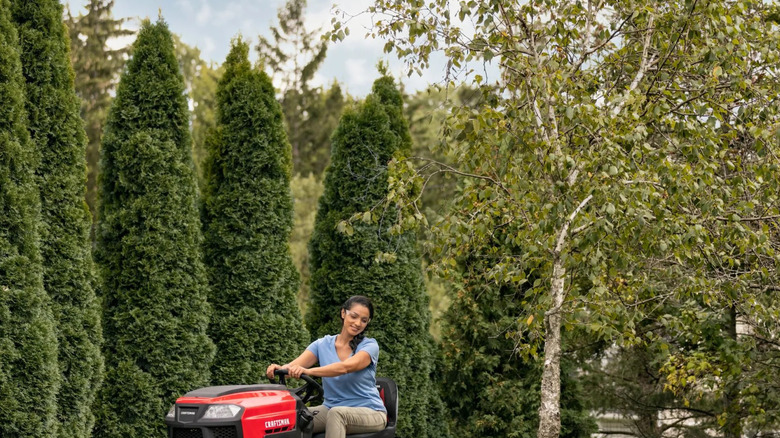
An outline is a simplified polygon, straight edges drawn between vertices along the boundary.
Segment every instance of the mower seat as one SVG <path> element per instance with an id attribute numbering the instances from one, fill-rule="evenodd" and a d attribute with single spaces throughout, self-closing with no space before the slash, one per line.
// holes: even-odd
<path id="1" fill-rule="evenodd" d="M 398 393 L 397 384 L 391 379 L 383 377 L 377 377 L 376 382 L 385 406 L 387 410 L 387 424 L 385 429 L 381 431 L 369 433 L 353 434 L 346 435 L 349 438 L 394 438 L 395 436 L 398 408 Z M 312 438 L 325 438 L 325 432 L 313 434 Z"/>

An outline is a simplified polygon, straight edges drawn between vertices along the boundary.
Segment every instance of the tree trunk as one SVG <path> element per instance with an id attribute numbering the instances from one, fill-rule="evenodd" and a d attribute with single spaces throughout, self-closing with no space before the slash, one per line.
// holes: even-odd
<path id="1" fill-rule="evenodd" d="M 726 421 L 723 427 L 723 434 L 724 438 L 740 438 L 742 434 L 741 415 L 739 403 L 739 396 L 738 381 L 727 383 L 727 387 L 723 399 L 726 416 Z M 729 321 L 726 330 L 727 336 L 736 343 L 737 339 L 737 315 L 736 308 L 732 305 L 729 309 Z"/>
<path id="2" fill-rule="evenodd" d="M 537 438 L 558 438 L 561 430 L 560 399 L 561 378 L 560 373 L 561 349 L 561 313 L 564 296 L 565 275 L 566 271 L 560 258 L 556 257 L 553 268 L 553 277 L 551 291 L 553 302 L 552 308 L 544 316 L 545 330 L 544 362 L 541 386 L 541 404 L 539 410 L 539 426 Z"/>

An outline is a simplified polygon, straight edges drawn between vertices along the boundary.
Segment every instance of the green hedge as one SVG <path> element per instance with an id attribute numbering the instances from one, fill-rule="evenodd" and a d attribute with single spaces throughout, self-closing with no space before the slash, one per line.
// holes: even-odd
<path id="1" fill-rule="evenodd" d="M 60 383 L 57 361 L 57 341 L 50 300 L 44 289 L 38 231 L 40 226 L 40 203 L 34 175 L 37 159 L 34 146 L 29 139 L 25 112 L 24 87 L 17 33 L 11 17 L 11 5 L 8 0 L 0 0 L 0 436 L 9 438 L 54 436 L 57 432 L 56 411 L 56 396 Z"/>
<path id="2" fill-rule="evenodd" d="M 363 103 L 344 112 L 332 140 L 333 147 L 330 167 L 326 171 L 324 193 L 320 200 L 313 237 L 310 243 L 311 263 L 311 300 L 306 317 L 307 326 L 316 337 L 340 332 L 339 308 L 351 295 L 362 294 L 371 298 L 375 304 L 376 316 L 368 326 L 366 335 L 378 339 L 381 351 L 378 367 L 379 374 L 391 377 L 398 383 L 400 394 L 399 436 L 433 437 L 446 435 L 446 422 L 442 420 L 440 399 L 431 380 L 434 369 L 434 346 L 429 331 L 430 317 L 415 233 L 410 231 L 402 235 L 391 235 L 388 229 L 395 213 L 378 211 L 379 223 L 356 222 L 352 231 L 345 233 L 337 231 L 338 222 L 350 218 L 353 214 L 369 210 L 384 199 L 388 191 L 387 164 L 396 153 L 409 153 L 411 141 L 407 124 L 401 113 L 403 101 L 391 78 L 382 77 L 375 82 L 371 93 Z M 395 262 L 381 262 L 374 259 L 378 253 L 393 253 L 396 257 Z"/>
<path id="3" fill-rule="evenodd" d="M 205 168 L 204 215 L 205 252 L 211 287 L 210 301 L 214 308 L 214 315 L 208 331 L 218 348 L 212 369 L 212 383 L 217 384 L 249 384 L 263 380 L 268 363 L 290 361 L 305 348 L 308 335 L 303 326 L 296 299 L 299 283 L 299 277 L 292 260 L 288 243 L 293 223 L 293 206 L 290 188 L 291 150 L 284 129 L 281 110 L 270 79 L 264 72 L 252 68 L 248 59 L 249 46 L 244 41 L 236 40 L 224 64 L 224 73 L 219 83 L 217 94 L 217 126 L 207 140 L 208 155 Z"/>
<path id="4" fill-rule="evenodd" d="M 18 27 L 22 49 L 21 57 L 26 84 L 27 109 L 29 116 L 29 130 L 40 161 L 35 175 L 41 197 L 42 225 L 40 229 L 44 287 L 51 298 L 59 342 L 59 365 L 63 380 L 57 399 L 60 437 L 89 437 L 94 423 L 91 407 L 102 379 L 103 361 L 100 349 L 102 338 L 100 323 L 100 309 L 93 287 L 94 278 L 90 238 L 91 218 L 85 202 L 86 158 L 86 137 L 79 113 L 80 105 L 74 90 L 74 76 L 69 57 L 69 43 L 66 30 L 62 22 L 62 5 L 56 0 L 25 1 L 14 0 L 12 4 L 13 18 Z"/>
<path id="5" fill-rule="evenodd" d="M 106 369 L 106 380 L 100 395 L 96 437 L 164 436 L 164 415 L 176 397 L 191 389 L 207 384 L 214 348 L 206 333 L 210 310 L 207 300 L 207 280 L 201 252 L 202 239 L 197 202 L 196 178 L 192 161 L 187 102 L 170 31 L 162 20 L 152 25 L 148 20 L 143 23 L 132 49 L 132 56 L 122 77 L 108 119 L 103 141 L 102 170 L 100 181 L 96 259 L 102 281 Z"/>

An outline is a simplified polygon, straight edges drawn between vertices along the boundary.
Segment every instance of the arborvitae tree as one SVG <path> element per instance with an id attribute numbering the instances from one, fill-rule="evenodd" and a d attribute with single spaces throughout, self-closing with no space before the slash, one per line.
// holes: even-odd
<path id="1" fill-rule="evenodd" d="M 86 6 L 86 13 L 73 17 L 69 9 L 65 21 L 70 33 L 71 56 L 75 73 L 75 86 L 77 94 L 81 99 L 81 113 L 85 123 L 88 142 L 86 153 L 88 173 L 86 199 L 93 218 L 96 213 L 97 184 L 100 140 L 115 86 L 126 59 L 127 48 L 109 48 L 108 43 L 109 39 L 130 35 L 134 32 L 122 28 L 125 19 L 116 19 L 112 17 L 113 0 L 90 0 Z"/>
<path id="2" fill-rule="evenodd" d="M 40 162 L 35 173 L 41 200 L 41 223 L 40 232 L 44 287 L 51 299 L 59 343 L 59 366 L 63 381 L 57 397 L 60 437 L 89 437 L 95 420 L 90 408 L 102 379 L 100 309 L 93 287 L 94 278 L 90 242 L 91 217 L 85 202 L 86 162 L 85 158 L 86 136 L 79 113 L 80 103 L 75 93 L 73 70 L 70 63 L 67 33 L 62 21 L 62 7 L 57 0 L 26 1 L 13 0 L 12 15 L 19 31 L 22 53 L 21 57 L 26 84 L 27 109 L 31 137 Z"/>
<path id="3" fill-rule="evenodd" d="M 308 338 L 296 300 L 299 277 L 292 260 L 288 243 L 293 223 L 293 206 L 290 188 L 291 150 L 284 130 L 281 109 L 275 98 L 271 80 L 265 73 L 252 67 L 248 59 L 249 46 L 238 38 L 227 58 L 217 92 L 217 125 L 207 141 L 208 151 L 204 200 L 205 254 L 211 288 L 210 300 L 215 312 L 208 332 L 218 348 L 212 369 L 212 382 L 216 384 L 250 384 L 262 379 L 268 363 L 291 361 L 305 348 Z"/>
<path id="4" fill-rule="evenodd" d="M 440 401 L 431 381 L 434 365 L 433 343 L 429 332 L 430 316 L 419 256 L 414 232 L 392 235 L 383 217 L 394 217 L 392 212 L 375 211 L 373 220 L 360 221 L 346 227 L 342 222 L 381 203 L 388 193 L 387 164 L 396 153 L 410 151 L 411 143 L 408 127 L 402 113 L 402 98 L 390 77 L 383 77 L 374 82 L 373 91 L 361 105 L 346 110 L 333 137 L 333 153 L 330 166 L 326 173 L 324 193 L 320 200 L 313 237 L 310 244 L 311 262 L 311 301 L 306 317 L 309 330 L 317 336 L 336 333 L 340 330 L 339 308 L 350 295 L 364 294 L 375 302 L 376 315 L 367 328 L 367 336 L 375 337 L 380 345 L 379 374 L 393 378 L 398 384 L 400 393 L 399 436 L 429 437 L 446 435 L 446 422 L 440 418 Z"/>
<path id="5" fill-rule="evenodd" d="M 29 138 L 24 107 L 24 82 L 21 66 L 17 33 L 11 19 L 11 3 L 7 0 L 0 0 L 0 437 L 39 437 L 56 435 L 56 397 L 60 381 L 57 363 L 57 341 L 49 297 L 44 291 L 38 231 L 40 218 L 40 201 L 33 174 L 36 163 L 35 149 Z"/>
<path id="6" fill-rule="evenodd" d="M 469 270 L 483 271 L 489 268 L 478 260 L 470 260 L 462 263 L 462 275 L 453 277 L 457 285 L 450 288 L 452 304 L 445 313 L 443 335 L 443 374 L 442 379 L 444 399 L 449 409 L 453 430 L 466 437 L 497 437 L 536 438 L 539 421 L 540 389 L 541 364 L 530 359 L 526 362 L 516 349 L 516 337 L 506 335 L 515 331 L 519 316 L 523 314 L 524 291 L 487 286 L 472 279 Z M 594 420 L 589 417 L 583 401 L 578 381 L 574 377 L 571 364 L 564 361 L 561 389 L 561 438 L 586 438 L 596 431 Z"/>
<path id="7" fill-rule="evenodd" d="M 106 368 L 106 379 L 99 398 L 96 435 L 101 437 L 138 436 L 162 436 L 164 429 L 163 419 L 171 403 L 182 393 L 207 383 L 214 348 L 206 333 L 210 312 L 207 302 L 207 280 L 201 252 L 202 239 L 197 203 L 196 181 L 191 154 L 187 104 L 182 79 L 174 53 L 172 37 L 166 23 L 161 20 L 155 24 L 145 21 L 133 46 L 131 58 L 119 84 L 116 97 L 110 110 L 103 142 L 102 170 L 99 187 L 99 216 L 96 257 L 102 282 Z"/>

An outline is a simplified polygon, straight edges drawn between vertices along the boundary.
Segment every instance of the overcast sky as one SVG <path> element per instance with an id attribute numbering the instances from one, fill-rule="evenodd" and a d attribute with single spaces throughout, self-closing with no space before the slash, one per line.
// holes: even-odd
<path id="1" fill-rule="evenodd" d="M 231 39 L 239 33 L 251 41 L 251 47 L 255 45 L 258 34 L 269 36 L 268 28 L 276 22 L 277 9 L 283 4 L 284 0 L 115 0 L 113 12 L 115 17 L 134 17 L 126 26 L 137 30 L 141 18 L 156 19 L 160 9 L 172 32 L 179 34 L 185 43 L 199 47 L 204 59 L 222 64 L 229 50 Z M 384 41 L 366 38 L 366 26 L 370 25 L 370 17 L 364 14 L 351 20 L 349 24 L 351 33 L 344 41 L 330 45 L 327 57 L 314 81 L 315 85 L 328 84 L 336 80 L 353 96 L 363 96 L 369 92 L 371 84 L 377 76 L 376 64 L 380 60 L 388 61 L 396 78 L 401 78 L 407 91 L 424 89 L 428 83 L 440 81 L 444 77 L 443 65 L 435 66 L 422 77 L 414 75 L 406 78 L 401 64 L 393 54 L 387 55 L 383 53 Z M 341 9 L 354 15 L 359 14 L 370 2 L 366 0 L 308 0 L 307 23 L 310 29 L 321 27 L 325 30 L 330 25 L 333 3 L 337 4 Z M 85 0 L 68 0 L 74 15 L 84 11 Z M 132 39 L 122 44 L 132 44 Z"/>

